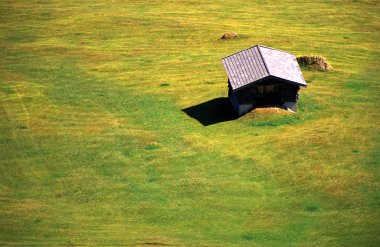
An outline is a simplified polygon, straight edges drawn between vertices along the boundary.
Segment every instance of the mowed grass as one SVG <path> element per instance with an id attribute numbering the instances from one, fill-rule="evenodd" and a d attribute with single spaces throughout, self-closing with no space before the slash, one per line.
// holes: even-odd
<path id="1" fill-rule="evenodd" d="M 81 1 L 77 0 L 63 1 L 5 1 L 0 1 L 0 101 L 0 245 L 117 245 L 140 246 L 146 245 L 205 246 L 376 246 L 380 244 L 379 195 L 379 50 L 380 8 L 377 1 L 168 1 Z M 259 43 L 292 52 L 297 55 L 317 54 L 326 57 L 335 69 L 330 73 L 303 70 L 309 88 L 301 90 L 299 110 L 296 114 L 275 114 L 259 110 L 237 119 L 204 126 L 181 110 L 215 99 L 227 96 L 227 79 L 219 58 Z M 238 32 L 241 37 L 235 40 L 219 40 L 224 32 Z"/>

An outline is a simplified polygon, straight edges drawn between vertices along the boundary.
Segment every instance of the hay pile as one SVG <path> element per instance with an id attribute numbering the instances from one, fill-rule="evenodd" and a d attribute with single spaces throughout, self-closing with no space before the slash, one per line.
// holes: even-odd
<path id="1" fill-rule="evenodd" d="M 290 112 L 286 110 L 279 107 L 259 107 L 261 108 L 257 108 L 252 111 L 252 114 L 256 114 L 256 115 L 260 114 L 269 115 L 286 115 L 290 114 Z"/>
<path id="2" fill-rule="evenodd" d="M 307 68 L 316 70 L 325 71 L 331 71 L 332 68 L 325 58 L 321 56 L 316 55 L 312 55 L 310 56 L 303 56 L 297 57 L 297 60 L 300 65 Z"/>
<path id="3" fill-rule="evenodd" d="M 239 37 L 240 36 L 236 33 L 226 33 L 220 38 L 223 39 L 234 39 Z"/>
<path id="4" fill-rule="evenodd" d="M 273 118 L 275 118 L 279 116 L 283 116 L 287 115 L 292 114 L 292 113 L 280 107 L 273 106 L 270 106 L 266 107 L 258 107 L 244 115 L 243 118 L 251 119 L 262 120 Z"/>
<path id="5" fill-rule="evenodd" d="M 256 126 L 274 126 L 278 125 L 277 121 L 279 121 L 285 117 L 290 115 L 294 113 L 292 113 L 279 107 L 276 107 L 272 106 L 274 107 L 269 107 L 257 108 L 248 113 L 242 117 L 241 118 L 245 121 L 247 121 L 252 124 Z"/>

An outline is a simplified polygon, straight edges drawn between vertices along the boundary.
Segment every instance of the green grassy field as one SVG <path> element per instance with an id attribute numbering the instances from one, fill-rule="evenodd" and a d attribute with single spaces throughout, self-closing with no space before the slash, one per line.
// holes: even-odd
<path id="1" fill-rule="evenodd" d="M 379 166 L 380 141 L 379 112 L 380 5 L 375 1 L 213 1 L 67 0 L 0 0 L 0 245 L 105 245 L 150 246 L 154 245 L 193 246 L 380 246 Z M 256 44 L 271 46 L 300 55 L 318 54 L 326 57 L 335 69 L 330 73 L 302 70 L 309 87 L 301 90 L 299 111 L 292 116 L 256 111 L 241 118 L 205 126 L 185 113 L 184 109 L 227 96 L 227 78 L 220 61 L 222 57 Z M 219 40 L 224 32 L 238 32 L 241 38 L 234 40 Z"/>

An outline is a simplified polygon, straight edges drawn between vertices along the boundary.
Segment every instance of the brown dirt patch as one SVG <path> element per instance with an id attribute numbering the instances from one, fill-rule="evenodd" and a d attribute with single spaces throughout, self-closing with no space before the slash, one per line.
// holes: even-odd
<path id="1" fill-rule="evenodd" d="M 236 33 L 226 33 L 220 38 L 223 39 L 235 39 L 239 37 L 240 36 Z"/>

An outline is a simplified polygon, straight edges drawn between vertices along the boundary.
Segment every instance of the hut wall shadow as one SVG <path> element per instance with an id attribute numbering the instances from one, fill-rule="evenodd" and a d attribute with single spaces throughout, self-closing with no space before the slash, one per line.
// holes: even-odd
<path id="1" fill-rule="evenodd" d="M 186 108 L 181 111 L 185 112 L 189 116 L 195 119 L 199 122 L 204 126 L 207 126 L 219 123 L 221 122 L 230 121 L 238 118 L 238 116 L 235 112 L 228 98 L 224 97 L 219 97 L 221 98 L 216 98 L 206 102 L 193 106 Z"/>

